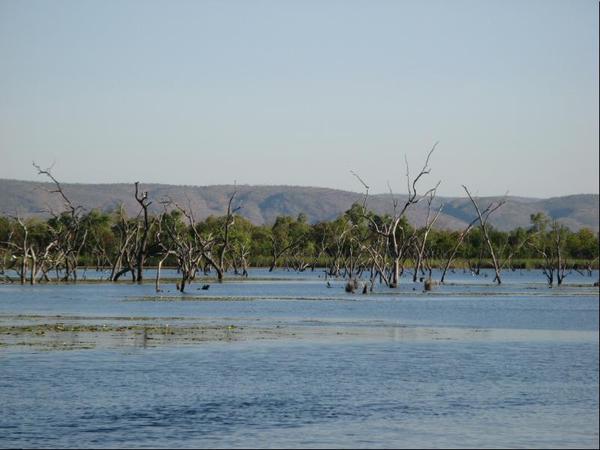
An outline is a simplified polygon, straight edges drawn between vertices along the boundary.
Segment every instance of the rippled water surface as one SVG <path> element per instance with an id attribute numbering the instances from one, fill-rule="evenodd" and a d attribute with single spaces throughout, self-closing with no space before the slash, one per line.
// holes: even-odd
<path id="1" fill-rule="evenodd" d="M 379 288 L 372 295 L 345 294 L 342 280 L 330 280 L 330 288 L 318 273 L 295 274 L 276 271 L 277 279 L 213 284 L 205 292 L 192 285 L 187 294 L 179 294 L 168 282 L 160 294 L 155 294 L 153 285 L 99 284 L 18 286 L 0 284 L 0 320 L 2 324 L 67 321 L 107 323 L 134 318 L 172 324 L 176 322 L 221 324 L 244 330 L 256 327 L 283 332 L 266 339 L 240 334 L 240 339 L 148 345 L 133 341 L 87 349 L 64 350 L 26 345 L 0 346 L 0 447 L 583 447 L 598 448 L 598 290 L 590 286 L 598 277 L 597 271 L 592 278 L 572 274 L 566 287 L 547 289 L 539 272 L 507 272 L 502 286 L 491 285 L 491 277 L 452 274 L 448 284 L 424 294 L 420 286 L 405 279 L 399 291 Z M 263 277 L 269 275 L 258 271 L 250 276 Z"/>

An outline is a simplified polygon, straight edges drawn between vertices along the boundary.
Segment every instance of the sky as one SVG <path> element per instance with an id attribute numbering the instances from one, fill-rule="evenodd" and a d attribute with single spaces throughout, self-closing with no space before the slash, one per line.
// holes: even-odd
<path id="1" fill-rule="evenodd" d="M 357 191 L 364 189 L 350 171 L 355 171 L 371 186 L 371 193 L 406 191 L 406 159 L 412 176 L 418 173 L 430 148 L 439 140 L 430 162 L 431 171 L 421 182 L 423 191 L 440 181 L 439 195 L 463 197 L 462 183 L 478 195 L 511 195 L 543 197 L 598 192 L 599 177 L 598 4 L 595 0 L 351 1 L 314 0 L 232 1 L 0 0 L 0 178 L 40 180 L 31 161 L 51 169 L 62 182 L 107 183 L 136 181 L 186 185 L 239 184 L 277 184 L 317 186 Z"/>

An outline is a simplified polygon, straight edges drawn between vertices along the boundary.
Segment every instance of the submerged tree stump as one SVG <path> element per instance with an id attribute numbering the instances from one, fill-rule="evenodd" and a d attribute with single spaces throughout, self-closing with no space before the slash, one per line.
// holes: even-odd
<path id="1" fill-rule="evenodd" d="M 433 280 L 430 278 L 429 278 L 424 281 L 424 291 L 431 291 L 433 288 L 437 283 Z"/>

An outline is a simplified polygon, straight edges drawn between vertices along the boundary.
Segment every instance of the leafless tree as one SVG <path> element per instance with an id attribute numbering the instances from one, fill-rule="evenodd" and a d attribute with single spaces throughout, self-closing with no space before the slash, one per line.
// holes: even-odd
<path id="1" fill-rule="evenodd" d="M 135 182 L 135 196 L 136 200 L 140 206 L 143 217 L 143 221 L 141 234 L 137 248 L 136 254 L 137 282 L 140 283 L 143 281 L 143 271 L 145 260 L 147 256 L 148 234 L 150 229 L 150 225 L 148 215 L 148 208 L 152 202 L 148 200 L 148 194 L 147 190 L 142 193 L 139 192 L 139 182 Z"/>
<path id="2" fill-rule="evenodd" d="M 566 272 L 567 266 L 567 262 L 563 255 L 564 251 L 566 228 L 553 219 L 550 231 L 545 232 L 545 224 L 540 228 L 536 230 L 535 237 L 531 239 L 528 243 L 542 258 L 542 271 L 546 277 L 549 285 L 553 286 L 555 278 L 558 286 L 562 284 L 565 277 L 571 272 Z"/>
<path id="3" fill-rule="evenodd" d="M 420 196 L 417 191 L 417 185 L 423 176 L 430 173 L 429 160 L 437 145 L 437 141 L 427 155 L 425 163 L 423 167 L 416 177 L 411 181 L 410 173 L 407 160 L 406 163 L 406 172 L 408 196 L 403 206 L 399 207 L 398 199 L 396 199 L 390 189 L 390 194 L 392 199 L 393 213 L 389 221 L 385 221 L 377 222 L 371 215 L 367 214 L 366 208 L 369 186 L 355 174 L 366 190 L 363 203 L 364 209 L 364 217 L 369 220 L 372 230 L 377 234 L 384 238 L 386 242 L 386 249 L 390 256 L 392 265 L 390 278 L 386 281 L 389 287 L 394 288 L 398 286 L 401 270 L 402 261 L 406 259 L 406 254 L 412 240 L 412 236 L 401 226 L 401 222 L 407 211 L 410 207 L 415 205 L 435 191 L 439 185 L 439 181 L 435 187 L 428 190 Z M 381 260 L 381 257 L 376 258 Z"/>
<path id="4" fill-rule="evenodd" d="M 457 242 L 447 259 L 443 269 L 441 278 L 439 283 L 444 283 L 445 278 L 446 274 L 466 236 L 467 236 L 479 219 L 475 217 L 460 234 Z"/>
<path id="5" fill-rule="evenodd" d="M 52 174 L 50 168 L 44 170 L 34 162 L 33 165 L 37 170 L 39 175 L 44 175 L 52 181 L 54 188 L 49 190 L 50 193 L 56 194 L 62 199 L 65 211 L 59 215 L 49 211 L 54 217 L 54 223 L 56 239 L 56 247 L 64 263 L 64 281 L 77 281 L 77 269 L 82 248 L 85 244 L 87 237 L 88 230 L 82 224 L 82 214 L 84 210 L 81 206 L 75 206 L 65 193 L 60 183 Z"/>
<path id="6" fill-rule="evenodd" d="M 136 280 L 136 274 L 134 266 L 136 243 L 136 238 L 139 234 L 139 220 L 129 221 L 122 204 L 117 214 L 118 221 L 115 227 L 115 231 L 119 238 L 117 253 L 113 263 L 110 278 L 113 281 L 118 281 L 120 277 L 127 273 L 131 273 L 133 282 Z"/>
<path id="7" fill-rule="evenodd" d="M 177 252 L 173 249 L 176 245 L 176 242 L 170 237 L 165 238 L 163 234 L 163 227 L 166 227 L 166 234 L 170 236 L 176 235 L 180 235 L 175 224 L 168 224 L 166 217 L 166 207 L 165 210 L 157 219 L 156 235 L 156 240 L 157 244 L 160 249 L 160 253 L 157 255 L 159 259 L 156 270 L 155 287 L 156 293 L 161 291 L 160 287 L 161 271 L 163 265 L 170 256 L 177 257 Z"/>
<path id="8" fill-rule="evenodd" d="M 233 192 L 230 196 L 226 214 L 222 228 L 222 238 L 220 244 L 218 262 L 218 266 L 214 267 L 217 273 L 218 282 L 222 282 L 226 271 L 225 260 L 226 253 L 230 248 L 230 232 L 231 228 L 235 223 L 235 214 L 242 208 L 241 204 L 235 207 L 232 206 L 235 197 L 237 193 L 237 188 Z M 214 263 L 210 264 L 214 266 Z"/>
<path id="9" fill-rule="evenodd" d="M 501 269 L 491 240 L 489 234 L 488 222 L 490 215 L 506 203 L 506 200 L 504 199 L 495 204 L 490 204 L 482 213 L 476 200 L 472 196 L 467 187 L 464 184 L 463 187 L 476 211 L 482 234 L 488 248 L 494 266 L 495 274 L 494 280 L 497 284 L 501 284 L 501 275 L 500 273 Z"/>
<path id="10" fill-rule="evenodd" d="M 428 202 L 427 214 L 424 227 L 421 232 L 423 236 L 419 236 L 419 232 L 415 231 L 415 252 L 416 258 L 413 276 L 413 282 L 417 282 L 418 273 L 421 268 L 425 252 L 428 236 L 433 226 L 437 220 L 443 208 L 443 204 L 439 206 L 439 207 L 432 216 L 432 204 L 435 197 L 436 191 L 434 190 L 429 193 L 427 204 Z"/>
<path id="11" fill-rule="evenodd" d="M 248 259 L 250 255 L 250 243 L 238 240 L 233 244 L 232 249 L 232 262 L 234 269 L 235 274 L 240 275 L 244 277 L 248 277 Z"/>
<path id="12" fill-rule="evenodd" d="M 8 239 L 1 243 L 9 249 L 10 258 L 12 263 L 10 267 L 14 269 L 17 274 L 22 285 L 26 283 L 28 270 L 28 260 L 30 256 L 29 230 L 24 220 L 19 215 L 11 216 L 13 220 L 13 228 L 9 234 Z M 15 225 L 19 227 L 18 233 L 14 228 Z"/>
<path id="13" fill-rule="evenodd" d="M 162 232 L 168 236 L 169 245 L 165 245 L 166 239 L 161 239 L 160 244 L 163 248 L 163 256 L 162 260 L 171 254 L 176 257 L 178 268 L 181 274 L 181 279 L 177 286 L 178 291 L 184 292 L 186 285 L 192 282 L 194 279 L 203 255 L 202 250 L 202 244 L 195 220 L 192 212 L 187 210 L 172 202 L 175 206 L 188 220 L 189 226 L 182 230 L 178 228 L 176 223 L 171 223 L 164 221 L 160 228 Z M 157 280 L 157 290 L 158 288 L 158 278 Z"/>
<path id="14" fill-rule="evenodd" d="M 344 250 L 347 246 L 350 239 L 352 228 L 350 224 L 344 221 L 338 221 L 333 223 L 336 227 L 332 230 L 333 234 L 330 237 L 330 244 L 328 248 L 328 253 L 330 257 L 330 265 L 327 274 L 329 276 L 336 277 L 340 276 L 341 268 L 343 264 L 344 254 Z"/>
<path id="15" fill-rule="evenodd" d="M 168 200 L 164 205 L 172 205 L 187 219 L 188 225 L 185 230 L 180 230 L 172 224 L 165 223 L 162 228 L 163 232 L 167 234 L 170 239 L 170 247 L 165 247 L 163 253 L 169 252 L 176 257 L 181 275 L 181 280 L 178 284 L 178 290 L 184 292 L 185 286 L 194 280 L 203 259 L 204 259 L 217 271 L 217 275 L 219 280 L 223 279 L 222 267 L 219 262 L 213 255 L 213 250 L 218 240 L 219 239 L 211 234 L 203 237 L 190 205 L 189 210 L 182 207 L 172 200 Z"/>

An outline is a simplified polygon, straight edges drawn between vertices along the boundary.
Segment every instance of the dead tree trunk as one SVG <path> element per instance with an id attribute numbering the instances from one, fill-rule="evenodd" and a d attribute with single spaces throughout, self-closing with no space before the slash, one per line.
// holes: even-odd
<path id="1" fill-rule="evenodd" d="M 228 204 L 227 212 L 223 226 L 222 235 L 222 243 L 219 254 L 218 265 L 215 269 L 217 272 L 217 278 L 219 283 L 223 282 L 224 274 L 226 270 L 225 265 L 225 256 L 230 244 L 230 228 L 235 224 L 235 213 L 241 209 L 241 205 L 234 208 L 231 207 L 238 190 L 234 190 L 229 199 Z"/>
<path id="2" fill-rule="evenodd" d="M 143 270 L 145 261 L 147 254 L 147 243 L 149 228 L 150 228 L 148 216 L 148 208 L 152 202 L 148 202 L 148 192 L 146 191 L 141 194 L 139 192 L 139 182 L 135 182 L 135 197 L 142 210 L 143 216 L 143 227 L 142 234 L 137 251 L 136 258 L 137 282 L 140 283 L 143 281 Z"/>
<path id="3" fill-rule="evenodd" d="M 456 245 L 453 249 L 445 264 L 440 281 L 440 283 L 444 283 L 444 281 L 447 271 L 449 268 L 465 238 L 471 230 L 474 225 L 478 219 L 476 218 L 462 231 L 459 237 L 458 241 Z"/>
<path id="4" fill-rule="evenodd" d="M 431 213 L 432 203 L 435 197 L 435 191 L 432 191 L 429 196 L 428 203 L 428 210 L 422 240 L 417 248 L 418 250 L 417 255 L 417 259 L 415 264 L 413 278 L 413 282 L 417 282 L 418 272 L 422 264 L 424 253 L 426 248 L 426 244 L 428 236 L 433 226 L 437 220 L 442 210 L 443 204 L 439 207 L 431 221 L 430 220 Z"/>
<path id="5" fill-rule="evenodd" d="M 22 253 L 20 268 L 20 284 L 25 284 L 27 277 L 27 262 L 29 254 L 28 234 L 28 230 L 24 222 L 23 223 L 19 218 L 19 222 L 23 230 Z"/>
<path id="6" fill-rule="evenodd" d="M 495 272 L 495 276 L 494 280 L 497 284 L 501 284 L 500 268 L 489 234 L 487 224 L 490 214 L 496 210 L 504 204 L 505 200 L 498 203 L 495 207 L 489 206 L 486 210 L 487 212 L 484 219 L 477 203 L 473 198 L 465 185 L 462 185 L 472 203 L 477 213 L 478 218 L 483 236 L 486 243 L 487 244 L 494 267 Z"/>
<path id="7" fill-rule="evenodd" d="M 556 257 L 556 273 L 557 285 L 561 286 L 564 280 L 564 279 L 569 273 L 565 273 L 566 267 L 566 262 L 563 256 L 563 237 L 562 233 L 564 228 L 555 221 L 554 220 L 552 231 L 554 234 L 554 246 Z"/>

